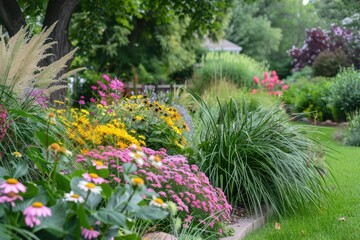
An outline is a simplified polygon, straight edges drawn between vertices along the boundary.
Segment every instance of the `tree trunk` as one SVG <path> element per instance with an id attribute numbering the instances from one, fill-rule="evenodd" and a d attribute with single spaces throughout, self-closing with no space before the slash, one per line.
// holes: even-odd
<path id="1" fill-rule="evenodd" d="M 57 21 L 56 27 L 50 35 L 51 40 L 58 42 L 53 47 L 51 52 L 53 55 L 45 59 L 42 63 L 42 65 L 46 66 L 59 59 L 71 51 L 71 46 L 70 42 L 68 38 L 68 30 L 71 17 L 72 14 L 77 5 L 79 4 L 80 0 L 67 0 L 63 1 L 57 0 L 49 0 L 47 7 L 46 13 L 43 24 L 43 28 L 49 27 Z M 59 100 L 65 102 L 67 90 L 65 88 L 59 90 L 52 93 L 50 97 L 50 101 Z M 66 72 L 71 63 L 71 59 L 67 64 L 68 67 L 62 70 L 62 73 Z M 60 84 L 59 82 L 54 84 Z"/>
<path id="2" fill-rule="evenodd" d="M 18 4 L 16 0 L 0 0 L 0 20 L 8 32 L 10 36 L 10 37 L 14 35 L 19 31 L 21 27 L 26 25 L 25 19 Z"/>

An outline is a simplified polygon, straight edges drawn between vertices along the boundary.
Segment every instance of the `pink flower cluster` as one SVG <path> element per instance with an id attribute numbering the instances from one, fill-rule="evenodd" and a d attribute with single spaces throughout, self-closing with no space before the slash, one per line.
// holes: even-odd
<path id="1" fill-rule="evenodd" d="M 92 85 L 94 86 L 91 86 L 92 90 L 97 93 L 100 97 L 99 101 L 102 105 L 107 106 L 107 105 L 113 103 L 111 102 L 117 103 L 120 99 L 121 98 L 125 88 L 125 85 L 119 80 L 117 78 L 111 79 L 108 75 L 104 74 L 103 78 L 106 82 L 98 81 L 97 80 L 98 86 Z M 95 103 L 97 99 L 91 98 L 90 97 L 90 102 Z"/>
<path id="2" fill-rule="evenodd" d="M 27 188 L 21 183 L 16 179 L 10 178 L 0 183 L 0 203 L 9 203 L 12 207 L 16 206 L 15 201 L 19 200 L 23 201 L 23 197 L 19 193 L 25 193 Z M 27 207 L 23 212 L 25 217 L 25 221 L 26 225 L 32 228 L 35 226 L 40 224 L 42 222 L 37 217 L 47 217 L 51 216 L 51 209 L 45 206 L 40 202 L 34 202 L 32 205 Z"/>
<path id="3" fill-rule="evenodd" d="M 7 122 L 7 112 L 5 108 L 1 105 L 0 106 L 0 143 L 6 134 L 7 130 L 9 126 L 9 124 Z"/>
<path id="4" fill-rule="evenodd" d="M 165 148 L 158 151 L 143 147 L 142 150 L 147 156 L 159 156 L 162 160 L 162 167 L 155 167 L 148 158 L 141 164 L 137 163 L 131 156 L 131 148 L 123 149 L 116 149 L 112 147 L 101 147 L 97 150 L 91 150 L 85 155 L 78 155 L 77 162 L 81 162 L 85 164 L 91 165 L 91 161 L 95 159 L 103 161 L 105 165 L 108 165 L 110 172 L 111 182 L 117 184 L 123 181 L 122 176 L 122 164 L 131 162 L 137 165 L 138 169 L 136 175 L 146 180 L 148 186 L 163 198 L 175 202 L 182 213 L 186 223 L 193 222 L 194 218 L 199 222 L 206 223 L 201 219 L 211 218 L 212 220 L 208 222 L 211 227 L 218 221 L 229 220 L 232 208 L 227 201 L 222 189 L 212 187 L 205 173 L 199 171 L 197 165 L 190 165 L 185 157 L 181 155 L 173 156 L 167 155 Z"/>
<path id="5" fill-rule="evenodd" d="M 16 200 L 23 200 L 23 197 L 19 195 L 20 192 L 25 193 L 26 191 L 26 187 L 16 179 L 11 178 L 6 180 L 0 184 L 0 203 L 10 203 L 12 207 L 13 206 L 17 205 L 15 203 Z"/>
<path id="6" fill-rule="evenodd" d="M 279 79 L 276 73 L 276 71 L 272 71 L 271 75 L 270 77 L 268 72 L 264 72 L 264 79 L 261 80 L 261 82 L 257 76 L 256 75 L 253 79 L 255 84 L 259 86 L 259 83 L 264 87 L 266 88 L 268 93 L 271 95 L 281 96 L 282 94 L 282 90 L 284 90 L 288 89 L 288 85 L 284 85 L 284 82 L 280 80 Z M 252 89 L 252 93 L 255 94 L 256 94 L 257 90 L 256 89 Z"/>

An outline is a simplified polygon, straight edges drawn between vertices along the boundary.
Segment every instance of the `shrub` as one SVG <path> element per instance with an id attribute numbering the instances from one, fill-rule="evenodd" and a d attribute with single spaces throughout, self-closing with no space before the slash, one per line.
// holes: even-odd
<path id="1" fill-rule="evenodd" d="M 327 50 L 320 53 L 315 59 L 313 65 L 314 75 L 317 76 L 334 77 L 339 72 L 341 67 L 348 67 L 349 65 L 349 61 L 348 57 L 344 52 L 344 51 L 340 49 L 336 49 L 335 51 L 329 51 Z"/>
<path id="2" fill-rule="evenodd" d="M 233 100 L 223 104 L 219 104 L 220 111 L 219 115 L 213 115 L 199 96 L 193 93 L 194 99 L 200 106 L 202 110 L 203 129 L 201 133 L 201 139 L 198 146 L 202 160 L 199 164 L 200 169 L 208 175 L 210 181 L 213 185 L 222 188 L 228 200 L 233 204 L 240 203 L 244 204 L 250 209 L 255 211 L 263 205 L 271 206 L 276 214 L 281 215 L 285 213 L 295 211 L 302 207 L 304 203 L 318 205 L 327 189 L 315 165 L 309 152 L 313 142 L 304 136 L 299 128 L 288 123 L 280 113 L 279 108 L 259 108 L 253 111 L 248 111 L 246 103 L 241 106 L 237 105 Z"/>
<path id="3" fill-rule="evenodd" d="M 194 78 L 192 82 L 193 88 L 197 91 L 202 91 L 206 89 L 213 81 L 218 81 L 222 79 L 233 82 L 234 83 L 241 87 L 245 87 L 250 88 L 256 85 L 252 81 L 253 76 L 259 76 L 263 74 L 263 72 L 267 71 L 266 67 L 262 64 L 245 55 L 239 54 L 234 54 L 227 52 L 218 53 L 214 52 L 210 52 L 202 57 L 201 64 L 200 68 L 196 70 Z"/>
<path id="4" fill-rule="evenodd" d="M 78 155 L 77 162 L 84 163 L 85 168 L 90 165 L 93 160 L 100 160 L 110 169 L 111 184 L 116 186 L 117 184 L 122 183 L 126 180 L 121 176 L 124 170 L 122 166 L 125 163 L 132 163 L 139 168 L 134 174 L 144 179 L 149 183 L 149 187 L 159 193 L 162 198 L 177 203 L 181 218 L 184 220 L 184 225 L 196 225 L 200 222 L 203 227 L 209 227 L 208 231 L 218 231 L 220 221 L 229 220 L 230 216 L 231 207 L 228 203 L 221 189 L 212 187 L 206 175 L 200 171 L 196 165 L 190 165 L 185 157 L 180 155 L 174 156 L 167 155 L 164 148 L 158 151 L 143 147 L 141 148 L 134 146 L 123 150 L 110 147 L 101 147 L 90 151 L 84 155 Z M 156 156 L 157 160 L 153 159 L 147 156 Z M 139 155 L 136 158 L 134 152 Z"/>
<path id="5" fill-rule="evenodd" d="M 334 78 L 334 83 L 330 89 L 329 100 L 333 108 L 333 112 L 334 116 L 337 121 L 346 121 L 346 115 L 359 109 L 360 103 L 360 77 L 359 72 L 351 68 L 341 70 L 339 74 Z"/>
<path id="6" fill-rule="evenodd" d="M 359 40 L 357 34 L 346 28 L 333 25 L 329 31 L 324 30 L 319 28 L 313 28 L 307 31 L 307 36 L 301 48 L 294 47 L 288 51 L 289 54 L 293 59 L 294 70 L 299 70 L 306 66 L 312 65 L 319 54 L 325 51 L 333 51 L 342 49 L 347 55 L 355 60 L 360 56 L 357 55 L 359 47 L 356 43 Z"/>
<path id="7" fill-rule="evenodd" d="M 348 115 L 348 126 L 344 134 L 344 141 L 346 145 L 355 146 L 360 146 L 360 112 L 358 111 Z"/>
<path id="8" fill-rule="evenodd" d="M 326 78 L 318 77 L 309 80 L 306 78 L 298 79 L 298 81 L 290 84 L 290 88 L 283 93 L 283 102 L 287 105 L 287 109 L 292 113 L 304 113 L 306 117 L 310 119 L 314 119 L 322 121 L 327 120 L 332 120 L 334 119 L 331 108 L 329 105 L 328 95 L 329 97 L 329 90 L 332 84 L 331 80 Z"/>

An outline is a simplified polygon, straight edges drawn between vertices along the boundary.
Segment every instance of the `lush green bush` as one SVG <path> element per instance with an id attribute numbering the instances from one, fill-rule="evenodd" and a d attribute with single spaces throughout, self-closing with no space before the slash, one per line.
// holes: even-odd
<path id="1" fill-rule="evenodd" d="M 234 204 L 241 202 L 254 211 L 264 204 L 272 207 L 275 213 L 281 215 L 287 212 L 294 212 L 306 204 L 313 204 L 318 205 L 327 189 L 324 183 L 323 179 L 313 161 L 312 148 L 313 142 L 303 136 L 300 128 L 289 124 L 283 116 L 279 108 L 258 108 L 253 111 L 249 111 L 246 101 L 241 105 L 232 100 L 219 105 L 220 110 L 217 115 L 212 114 L 209 108 L 197 94 L 193 93 L 194 100 L 201 106 L 203 125 L 199 146 L 199 151 L 202 161 L 199 166 L 208 176 L 213 185 L 222 188 L 229 201 Z"/>
<path id="2" fill-rule="evenodd" d="M 210 52 L 202 57 L 201 64 L 200 68 L 195 71 L 195 75 L 192 83 L 193 85 L 193 89 L 197 91 L 201 91 L 207 88 L 212 82 L 222 79 L 233 82 L 239 86 L 244 87 L 250 88 L 255 86 L 253 79 L 254 76 L 262 76 L 264 72 L 268 71 L 264 64 L 260 63 L 249 57 L 245 55 L 241 54 L 235 54 L 227 52 L 223 52 L 219 53 L 215 52 Z"/>
<path id="3" fill-rule="evenodd" d="M 283 92 L 283 100 L 286 105 L 289 112 L 296 113 L 304 113 L 305 117 L 312 119 L 316 119 L 321 121 L 328 120 L 328 119 L 333 120 L 332 112 L 330 107 L 328 103 L 329 89 L 333 83 L 330 79 L 319 77 L 308 80 L 307 78 L 300 78 L 297 82 L 291 83 L 289 89 Z"/>
<path id="4" fill-rule="evenodd" d="M 334 78 L 334 82 L 330 89 L 329 96 L 329 101 L 332 106 L 333 110 L 333 115 L 337 121 L 346 121 L 346 115 L 359 109 L 360 103 L 360 73 L 352 68 L 351 68 L 341 70 L 339 74 Z"/>
<path id="5" fill-rule="evenodd" d="M 350 63 L 348 57 L 343 50 L 339 49 L 334 50 L 336 51 L 326 51 L 322 52 L 316 57 L 312 66 L 313 67 L 314 75 L 317 76 L 334 77 L 339 72 L 341 67 L 348 67 Z"/>
<path id="6" fill-rule="evenodd" d="M 358 111 L 348 115 L 348 126 L 345 132 L 344 137 L 344 141 L 346 145 L 355 146 L 360 146 L 360 112 Z"/>

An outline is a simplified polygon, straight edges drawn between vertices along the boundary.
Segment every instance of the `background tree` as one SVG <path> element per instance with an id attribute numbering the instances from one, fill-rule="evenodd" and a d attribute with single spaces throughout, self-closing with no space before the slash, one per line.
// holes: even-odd
<path id="1" fill-rule="evenodd" d="M 232 40 L 243 47 L 243 52 L 256 59 L 261 59 L 257 57 L 262 54 L 263 60 L 267 60 L 270 64 L 270 68 L 276 70 L 281 78 L 290 74 L 291 68 L 291 59 L 286 52 L 293 45 L 301 44 L 305 36 L 305 29 L 318 26 L 321 22 L 317 15 L 313 4 L 304 5 L 302 0 L 281 0 L 277 1 L 267 0 L 259 0 L 247 5 L 244 0 L 235 0 L 230 26 L 227 36 Z"/>
<path id="2" fill-rule="evenodd" d="M 72 44 L 80 47 L 79 54 L 84 57 L 79 61 L 87 62 L 87 66 L 94 68 L 93 64 L 99 63 L 99 59 L 85 59 L 90 52 L 96 57 L 100 50 L 108 55 L 100 55 L 104 60 L 109 56 L 116 56 L 119 47 L 128 44 L 137 45 L 146 33 L 150 33 L 151 24 L 168 24 L 177 19 L 180 24 L 186 23 L 183 38 L 207 35 L 216 36 L 222 26 L 221 22 L 226 14 L 226 10 L 229 4 L 229 0 L 205 0 L 193 1 L 171 0 L 136 0 L 109 0 L 105 1 L 89 0 L 85 1 L 75 0 L 65 0 L 61 1 L 55 0 L 36 0 L 32 1 L 0 0 L 0 22 L 12 37 L 28 21 L 35 25 L 34 30 L 47 27 L 57 22 L 56 27 L 51 36 L 53 40 L 59 42 L 52 50 L 52 54 L 43 65 L 47 65 L 63 56 L 71 50 Z M 65 91 L 60 91 L 51 97 L 62 100 L 65 96 Z M 69 29 L 71 38 L 69 41 Z"/>

